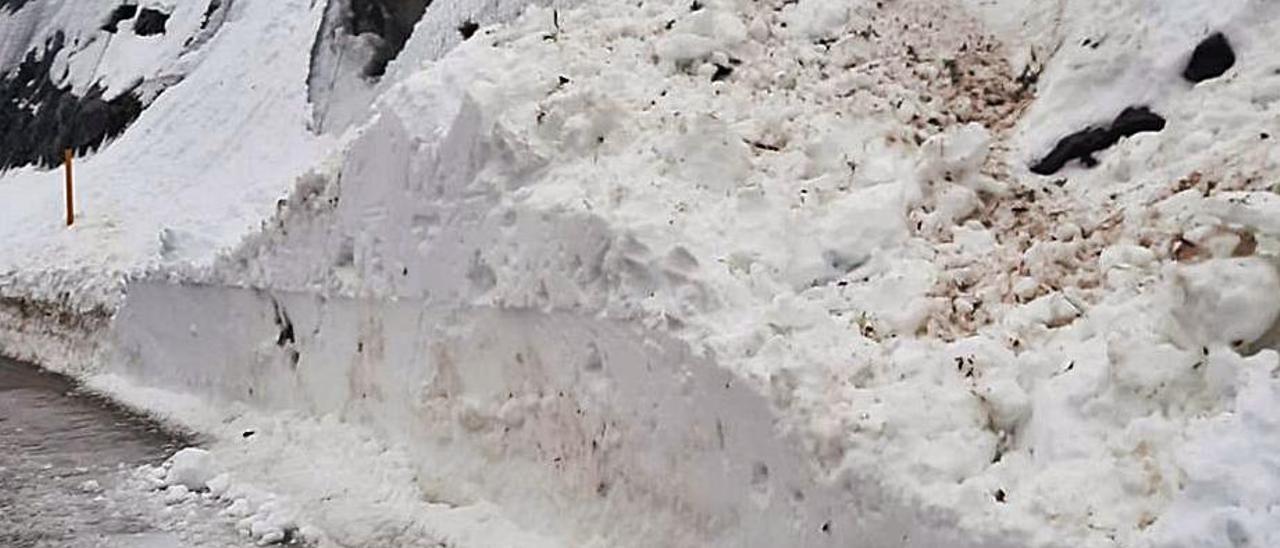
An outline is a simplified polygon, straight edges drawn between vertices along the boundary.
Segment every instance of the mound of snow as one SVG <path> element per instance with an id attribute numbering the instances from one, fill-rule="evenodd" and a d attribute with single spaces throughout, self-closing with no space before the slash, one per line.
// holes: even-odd
<path id="1" fill-rule="evenodd" d="M 164 478 L 164 483 L 169 486 L 180 486 L 193 491 L 202 491 L 207 489 L 208 481 L 215 476 L 214 462 L 207 450 L 198 448 L 185 448 L 174 454 L 166 463 L 168 469 Z"/>
<path id="2" fill-rule="evenodd" d="M 1276 538 L 1272 411 L 1278 404 L 1280 205 L 1270 176 L 1280 165 L 1271 143 L 1280 87 L 1266 59 L 1280 38 L 1280 6 L 1256 2 L 1025 2 L 650 0 L 639 3 L 588 1 L 566 9 L 531 6 L 508 24 L 469 29 L 464 43 L 455 25 L 515 11 L 520 3 L 433 5 L 375 83 L 351 75 L 321 105 L 343 135 L 310 134 L 299 37 L 320 28 L 325 10 L 293 2 L 248 2 L 233 37 L 270 37 L 276 65 L 242 67 L 243 46 L 216 47 L 180 87 L 166 92 L 114 146 L 85 164 L 90 178 L 132 164 L 181 113 L 199 112 L 197 127 L 158 152 L 199 155 L 180 169 L 143 162 L 144 179 L 195 194 L 174 200 L 139 181 L 121 191 L 157 211 L 124 224 L 89 214 L 83 241 L 26 212 L 57 202 L 48 189 L 20 199 L 0 233 L 18 243 L 10 267 L 200 264 L 131 280 L 124 306 L 112 319 L 112 371 L 229 406 L 204 424 L 214 431 L 242 405 L 325 417 L 404 444 L 403 460 L 368 477 L 373 502 L 431 499 L 486 515 L 490 503 L 539 538 L 614 546 L 735 546 L 744 544 L 957 546 L 1231 546 Z M 314 481 L 286 473 L 272 481 L 298 498 L 270 501 L 234 480 L 199 477 L 256 538 L 278 538 L 299 515 L 325 515 L 329 495 Z M 263 85 L 260 104 L 213 95 L 223 112 L 185 110 L 229 73 Z M 1219 32 L 1236 61 L 1195 86 L 1182 75 Z M 409 518 L 362 529 L 344 520 L 340 534 L 353 545 L 395 530 L 431 529 Z M 233 470 L 283 470 L 247 441 Z M 330 447 L 320 438 L 330 468 L 372 447 Z M 4 180 L 22 191 L 54 175 L 23 171 Z M 1031 168 L 1072 134 L 1078 138 L 1044 169 Z M 207 248 L 226 247 L 268 214 L 270 220 L 213 260 Z M 296 183 L 293 195 L 276 202 L 282 180 Z M 242 180 L 249 197 L 215 184 Z M 298 150 L 281 158 L 263 151 L 277 145 Z"/>

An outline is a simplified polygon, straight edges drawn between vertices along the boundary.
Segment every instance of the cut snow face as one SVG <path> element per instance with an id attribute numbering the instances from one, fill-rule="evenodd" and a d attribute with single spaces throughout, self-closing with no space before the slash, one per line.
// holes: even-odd
<path id="1" fill-rule="evenodd" d="M 1196 47 L 1188 64 L 1183 73 L 1183 77 L 1190 82 L 1197 83 L 1221 76 L 1235 64 L 1236 59 L 1235 54 L 1226 36 L 1221 33 L 1215 33 L 1204 40 Z"/>
<path id="2" fill-rule="evenodd" d="M 1051 175 L 1063 168 L 1068 162 L 1078 159 L 1087 167 L 1093 167 L 1098 163 L 1093 154 L 1114 146 L 1122 138 L 1145 132 L 1158 132 L 1165 128 L 1165 119 L 1146 107 L 1128 107 L 1112 123 L 1109 127 L 1091 127 L 1072 134 L 1060 140 L 1051 153 L 1032 166 L 1031 172 L 1041 175 Z"/>
<path id="3" fill-rule="evenodd" d="M 1129 2 L 742 0 L 588 1 L 576 9 L 530 7 L 510 26 L 489 10 L 518 2 L 458 0 L 434 6 L 376 84 L 363 73 L 382 38 L 375 33 L 338 35 L 326 62 L 310 54 L 329 4 L 307 0 L 241 0 L 207 61 L 109 149 L 83 164 L 86 181 L 110 181 L 75 232 L 25 213 L 57 202 L 57 173 L 20 172 L 0 185 L 0 259 L 25 269 L 71 264 L 94 276 L 102 264 L 133 266 L 150 260 L 158 232 L 164 245 L 154 282 L 132 277 L 125 306 L 111 321 L 122 362 L 103 365 L 136 380 L 208 398 L 225 469 L 252 474 L 330 515 L 378 518 L 341 544 L 362 547 L 389 512 L 346 513 L 393 488 L 417 517 L 421 501 L 492 504 L 570 545 L 583 538 L 602 546 L 737 546 L 1070 547 L 1280 546 L 1280 476 L 1268 462 L 1280 439 L 1280 363 L 1267 334 L 1280 315 L 1275 149 L 1259 139 L 1280 110 L 1272 67 L 1243 63 L 1229 80 L 1191 90 L 1181 76 L 1199 29 L 1230 28 L 1242 59 L 1277 46 L 1280 3 Z M 277 436 L 268 421 L 244 421 L 240 404 L 347 421 L 391 438 L 409 454 L 395 476 L 334 474 L 345 463 L 380 472 L 358 438 Z M 1027 175 L 1024 165 L 1076 133 L 1059 164 L 1107 150 L 1104 165 L 1052 181 Z M 176 7 L 165 35 L 139 41 L 126 21 L 116 39 L 142 46 L 191 36 L 205 2 Z M 353 126 L 332 149 L 312 144 L 308 77 L 329 87 L 314 111 L 323 125 L 344 117 Z M 197 262 L 208 249 L 230 245 L 276 206 L 277 215 L 211 269 Z M 997 4 L 1000 22 L 973 21 L 961 7 Z M 484 26 L 456 50 L 463 20 Z M 298 180 L 295 196 L 276 203 L 286 184 Z M 355 477 L 356 490 L 335 489 L 333 481 Z M 18 262 L 47 248 L 54 260 Z M 96 29 L 114 3 L 91 15 Z M 1157 138 L 1123 138 L 1163 127 Z M 24 282 L 47 296 L 53 285 Z"/>
<path id="4" fill-rule="evenodd" d="M 766 534 L 796 524 L 785 545 L 900 545 L 865 534 L 850 516 L 873 499 L 855 482 L 846 504 L 775 523 L 733 496 L 732 485 L 750 485 L 761 508 L 787 508 L 792 468 L 759 449 L 733 451 L 741 415 L 691 387 L 680 397 L 708 406 L 665 425 L 726 412 L 697 439 L 738 475 L 720 484 L 713 473 L 684 474 L 693 454 L 624 437 L 627 450 L 609 452 L 560 432 L 598 432 L 588 419 L 510 414 L 515 402 L 560 393 L 590 417 L 629 396 L 622 342 L 564 335 L 570 322 L 554 317 L 556 337 L 511 335 L 546 309 L 645 325 L 712 355 L 717 364 L 689 366 L 689 375 L 724 369 L 718 388 L 749 386 L 775 402 L 777 414 L 828 477 L 860 469 L 979 526 L 1029 531 L 1040 543 L 1006 536 L 1013 545 L 1140 546 L 1153 529 L 1189 522 L 1163 512 L 1183 490 L 1176 458 L 1199 451 L 1185 440 L 1198 429 L 1222 430 L 1225 439 L 1263 439 L 1270 428 L 1231 418 L 1236 370 L 1255 370 L 1262 414 L 1274 353 L 1239 362 L 1229 347 L 1253 342 L 1276 316 L 1275 280 L 1264 260 L 1248 258 L 1238 229 L 1189 234 L 1214 189 L 1264 186 L 1269 162 L 1254 141 L 1263 126 L 1255 93 L 1221 94 L 1203 116 L 1204 90 L 1188 94 L 1180 77 L 1186 58 L 1184 26 L 1202 24 L 1178 8 L 1160 12 L 1122 3 L 1102 17 L 1088 2 L 1068 3 L 1067 36 L 1093 39 L 1013 66 L 949 13 L 951 2 L 733 2 L 588 3 L 580 10 L 531 10 L 513 27 L 487 26 L 456 50 L 430 66 L 395 63 L 388 74 L 410 71 L 378 98 L 375 117 L 346 152 L 341 173 L 307 185 L 282 211 L 280 223 L 228 260 L 231 281 L 272 288 L 425 299 L 430 305 L 521 310 L 520 319 L 499 325 L 450 320 L 456 333 L 484 333 L 483 353 L 436 336 L 432 354 L 389 350 L 406 339 L 384 329 L 435 323 L 374 313 L 310 342 L 309 303 L 289 307 L 303 374 L 324 370 L 334 348 L 346 354 L 332 363 L 373 363 L 396 374 L 379 384 L 365 366 L 334 366 L 356 380 L 343 403 L 408 401 L 401 411 L 367 413 L 373 422 L 423 416 L 420 402 L 431 400 L 437 420 L 398 424 L 385 430 L 433 432 L 456 426 L 451 448 L 470 443 L 502 455 L 475 475 L 504 478 L 474 490 L 515 505 L 538 465 L 496 475 L 519 458 L 554 464 L 553 476 L 611 509 L 610 526 L 655 508 L 623 514 L 629 479 L 677 499 L 714 491 L 726 504 L 687 508 L 760 530 L 746 542 L 721 541 L 718 545 L 768 544 Z M 1024 127 L 1038 156 L 1078 129 L 1043 171 L 1092 156 L 1130 135 L 1165 128 L 1165 118 L 1178 121 L 1154 139 L 1135 138 L 1107 150 L 1107 165 L 1050 184 L 1009 164 Z M 1195 471 L 1205 485 L 1184 515 L 1211 518 L 1225 509 L 1212 461 Z M 1213 253 L 1204 266 L 1171 263 L 1166 246 L 1176 234 Z M 645 476 L 609 468 L 645 450 L 670 465 Z M 1262 213 L 1263 194 L 1251 202 L 1216 196 L 1242 220 Z M 282 326 L 267 304 L 259 315 L 255 350 Z M 289 387 L 294 373 L 275 351 L 261 362 Z M 549 360 L 550 339 L 568 340 L 581 354 Z M 1262 494 L 1242 508 L 1264 520 L 1273 499 Z M 587 448 L 570 458 L 539 452 L 549 446 Z M 1266 526 L 1237 528 L 1264 545 Z M 621 436 L 640 414 L 607 425 Z M 962 546 L 963 542 L 924 542 L 912 531 L 914 546 Z M 165 297 L 155 321 L 174 324 Z M 1017 118 L 1034 85 L 1031 118 Z M 555 508 L 548 523 L 573 515 L 574 508 Z M 796 508 L 822 499 L 807 489 Z M 442 34 L 460 40 L 456 18 Z M 1211 160 L 1220 151 L 1238 174 Z M 684 487 L 685 476 L 716 488 Z"/>

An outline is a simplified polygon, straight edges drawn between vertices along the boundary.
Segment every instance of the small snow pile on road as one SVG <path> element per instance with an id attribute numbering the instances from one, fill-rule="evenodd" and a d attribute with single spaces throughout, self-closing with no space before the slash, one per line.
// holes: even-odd
<path id="1" fill-rule="evenodd" d="M 191 490 L 203 490 L 214 473 L 212 457 L 207 450 L 192 447 L 183 449 L 174 454 L 166 463 L 167 470 L 164 481 L 167 486 L 182 486 Z"/>
<path id="2" fill-rule="evenodd" d="M 300 529 L 288 504 L 274 495 L 246 485 L 234 483 L 230 474 L 217 472 L 218 466 L 212 453 L 206 449 L 191 447 L 182 449 L 158 466 L 141 466 L 135 472 L 135 476 L 144 480 L 161 493 L 161 500 L 167 505 L 181 507 L 185 505 L 214 503 L 224 505 L 221 515 L 233 520 L 236 531 L 261 545 L 276 544 L 305 539 L 319 540 L 321 536 L 312 528 Z"/>
<path id="3" fill-rule="evenodd" d="M 231 483 L 230 477 L 220 476 L 210 483 L 211 494 L 220 500 L 231 503 L 222 513 L 236 520 L 236 530 L 262 544 L 270 544 L 308 539 L 317 540 L 321 537 L 314 528 L 306 527 L 301 528 L 297 525 L 293 510 L 286 503 L 274 496 L 251 488 Z"/>
<path id="4" fill-rule="evenodd" d="M 157 466 L 142 465 L 133 471 L 134 489 L 153 492 L 160 503 L 169 506 L 175 530 L 208 528 L 208 524 L 184 524 L 182 516 L 213 515 L 228 522 L 228 527 L 259 545 L 302 544 L 324 548 L 343 546 L 435 546 L 446 544 L 463 548 L 493 546 L 520 546 L 524 548 L 548 548 L 565 545 L 520 529 L 494 506 L 480 501 L 451 504 L 436 501 L 421 489 L 407 455 L 332 417 L 320 419 L 304 418 L 290 413 L 279 415 L 244 413 L 224 422 L 220 417 L 212 430 L 220 440 L 205 448 L 184 448 Z M 221 409 L 186 407 L 169 418 L 195 423 L 220 415 Z"/>

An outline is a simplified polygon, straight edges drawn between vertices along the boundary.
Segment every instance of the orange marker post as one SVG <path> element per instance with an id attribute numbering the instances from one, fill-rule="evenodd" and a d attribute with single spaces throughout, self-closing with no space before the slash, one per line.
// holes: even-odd
<path id="1" fill-rule="evenodd" d="M 66 225 L 69 227 L 73 225 L 74 221 L 73 194 L 73 167 L 72 163 L 73 155 L 73 150 L 69 148 L 64 149 L 65 183 L 66 215 Z"/>

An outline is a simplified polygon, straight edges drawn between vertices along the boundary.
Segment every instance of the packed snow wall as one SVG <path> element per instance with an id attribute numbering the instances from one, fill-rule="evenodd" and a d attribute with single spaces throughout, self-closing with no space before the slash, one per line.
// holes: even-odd
<path id="1" fill-rule="evenodd" d="M 1017 546 L 1016 535 L 999 537 L 963 530 L 955 515 L 881 483 L 872 469 L 825 469 L 811 458 L 807 432 L 791 435 L 773 400 L 706 350 L 674 336 L 683 320 L 671 313 L 657 323 L 635 303 L 655 297 L 713 306 L 697 259 L 678 246 L 654 250 L 597 214 L 546 204 L 512 202 L 511 194 L 541 178 L 544 160 L 492 119 L 484 98 L 464 92 L 468 64 L 465 58 L 391 88 L 345 152 L 342 164 L 305 176 L 271 223 L 209 269 L 133 282 L 113 330 L 114 355 L 107 370 L 155 386 L 270 409 L 337 415 L 410 445 L 425 493 L 447 500 L 490 500 L 530 528 L 576 544 L 619 546 L 842 546 L 858 542 L 908 546 Z M 572 146 L 593 147 L 591 127 Z"/>
<path id="2" fill-rule="evenodd" d="M 110 348 L 109 333 L 113 311 L 105 308 L 80 309 L 67 303 L 38 296 L 9 295 L 0 290 L 0 334 L 0 345 L 6 357 L 41 364 L 48 369 L 76 377 L 90 374 L 98 368 L 104 350 Z"/>
<path id="3" fill-rule="evenodd" d="M 903 532 L 892 518 L 875 526 L 856 504 L 890 492 L 944 527 L 954 515 L 962 543 L 995 535 L 1017 545 L 1181 546 L 1193 539 L 1266 538 L 1271 495 L 1261 486 L 1249 500 L 1223 502 L 1215 485 L 1239 485 L 1197 455 L 1227 453 L 1233 439 L 1268 439 L 1275 426 L 1265 420 L 1277 355 L 1257 339 L 1276 321 L 1275 268 L 1259 253 L 1275 230 L 1258 221 L 1269 206 L 1252 171 L 1268 164 L 1261 123 L 1247 115 L 1267 93 L 1232 89 L 1232 72 L 1192 85 L 1181 76 L 1199 43 L 1213 34 L 1181 19 L 1198 11 L 1162 11 L 1164 24 L 1129 32 L 1119 28 L 1150 13 L 1127 3 L 1102 21 L 1093 2 L 1071 3 L 1068 16 L 1037 3 L 1010 11 L 1043 31 L 1002 50 L 968 12 L 937 3 L 785 4 L 777 10 L 750 2 L 589 4 L 576 11 L 532 10 L 510 26 L 482 32 L 435 62 L 409 63 L 427 38 L 415 35 L 389 67 L 367 122 L 354 128 L 340 159 L 305 176 L 268 225 L 210 268 L 174 275 L 169 281 L 353 299 L 378 309 L 400 300 L 430 316 L 552 318 L 551 323 L 620 326 L 696 356 L 692 364 L 753 393 L 798 464 L 767 464 L 770 478 L 795 473 L 848 498 L 854 509 L 827 524 L 822 503 L 777 527 Z M 671 500 L 623 497 L 652 515 L 687 502 L 713 521 L 743 510 L 654 479 Z M 1214 15 L 1246 58 L 1264 31 L 1237 22 L 1266 19 L 1235 3 Z M 719 468 L 687 468 L 736 486 L 755 462 L 749 459 Z M 273 345 L 290 338 L 263 322 L 263 345 L 306 370 L 308 357 Z M 524 454 L 549 477 L 567 461 L 546 463 L 535 442 Z M 714 527 L 684 524 L 680 540 L 716 538 Z M 568 373 L 597 362 L 580 348 L 560 366 Z M 562 492 L 590 495 L 590 480 L 554 482 Z M 1204 169 L 1250 197 L 1213 191 Z M 1124 43 L 1107 32 L 1147 46 L 1106 61 Z M 717 415 L 720 399 L 706 398 L 690 412 Z M 633 468 L 627 473 L 688 475 L 676 468 Z M 276 308 L 261 300 L 243 305 L 265 318 Z M 495 487 L 482 495 L 504 502 L 516 498 Z M 1202 109 L 1215 91 L 1225 98 L 1216 111 Z M 509 349 L 508 369 L 522 343 L 496 343 Z M 131 323 L 160 325 L 163 312 Z M 1088 89 L 1100 100 L 1078 106 Z M 1098 83 L 1118 71 L 1115 87 Z M 1199 148 L 1212 133 L 1225 139 Z"/>
<path id="4" fill-rule="evenodd" d="M 293 410 L 367 426 L 410 449 L 423 493 L 441 502 L 485 500 L 498 505 L 521 526 L 573 545 L 632 546 L 816 546 L 993 547 L 1021 545 L 1010 538 L 986 538 L 959 530 L 951 512 L 929 508 L 905 495 L 887 491 L 868 469 L 821 478 L 795 442 L 780 431 L 768 401 L 711 360 L 692 355 L 682 343 L 632 325 L 568 313 L 499 308 L 437 309 L 415 299 L 368 299 L 221 287 L 141 283 L 133 285 L 113 333 L 119 373 L 152 386 L 200 395 L 227 409 L 237 402 L 271 410 Z"/>
<path id="5" fill-rule="evenodd" d="M 965 542 L 996 534 L 1017 545 L 1182 547 L 1275 544 L 1277 395 L 1276 317 L 1280 313 L 1273 141 L 1278 81 L 1268 58 L 1280 19 L 1272 2 L 993 2 L 649 1 L 642 3 L 593 2 L 572 10 L 533 9 L 507 26 L 483 27 L 486 4 L 436 2 L 376 82 L 348 66 L 363 92 L 334 94 L 348 122 L 328 124 L 304 83 L 316 73 L 307 48 L 324 22 L 324 5 L 277 4 L 312 17 L 303 25 L 270 2 L 238 2 L 258 16 L 241 18 L 225 47 L 286 34 L 272 70 L 241 75 L 264 102 L 226 101 L 237 123 L 206 113 L 200 131 L 163 150 L 202 149 L 201 160 L 167 173 L 255 186 L 253 195 L 204 193 L 120 233 L 135 236 L 123 261 L 111 245 L 50 247 L 82 264 L 147 262 L 159 272 L 132 285 L 103 370 L 216 399 L 221 406 L 333 412 L 413 444 L 421 466 L 454 457 L 424 424 L 447 426 L 459 455 L 513 455 L 514 485 L 551 491 L 562 522 L 535 525 L 622 542 L 669 524 L 673 542 L 737 541 L 732 525 L 758 519 L 818 544 L 879 527 L 896 535 L 904 507 L 921 508 L 925 543 L 956 521 Z M 718 465 L 719 429 L 699 418 L 675 433 L 649 433 L 635 422 L 669 417 L 663 409 L 708 416 L 746 414 L 745 422 L 723 426 L 727 449 L 740 431 L 779 438 L 747 446 L 779 459 L 763 463 L 735 453 Z M 625 468 L 539 449 L 542 436 L 585 448 L 608 419 L 627 432 Z M 788 508 L 785 519 L 700 491 L 712 484 L 740 497 L 746 479 L 800 477 L 809 503 L 749 491 L 768 508 Z M 529 493 L 482 478 L 423 482 L 429 490 L 522 506 Z M 695 399 L 632 391 L 643 340 L 652 340 L 656 392 L 672 388 L 666 377 L 690 372 Z M 262 124 L 301 131 L 340 143 L 283 158 L 276 134 L 242 121 L 280 115 Z M 117 141 L 131 156 L 98 155 L 116 166 L 145 159 L 154 109 Z M 548 403 L 536 396 L 502 409 L 526 385 L 565 389 L 571 408 L 520 414 Z M 204 259 L 265 217 L 265 225 L 206 269 Z M 538 347 L 546 379 L 526 382 L 519 364 Z M 427 389 L 448 360 L 482 378 L 442 373 L 435 396 Z M 39 247 L 3 224 L 23 259 Z M 715 477 L 687 491 L 664 478 Z M 186 220 L 222 208 L 240 211 L 222 220 Z M 193 94 L 222 85 L 221 73 L 210 73 Z M 535 429 L 497 434 L 520 416 Z M 417 394 L 447 410 L 427 418 Z M 686 455 L 689 462 L 659 464 L 664 450 Z M 648 490 L 626 485 L 628 475 L 651 479 Z M 179 85 L 157 101 L 190 99 Z M 887 518 L 856 505 L 883 501 Z M 292 197 L 274 201 L 305 170 Z M 184 361 L 187 342 L 206 350 Z M 441 360 L 435 346 L 466 357 Z M 219 150 L 246 162 L 217 162 Z"/>

